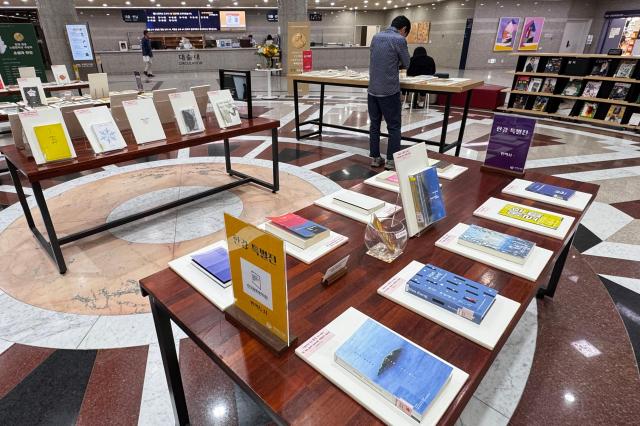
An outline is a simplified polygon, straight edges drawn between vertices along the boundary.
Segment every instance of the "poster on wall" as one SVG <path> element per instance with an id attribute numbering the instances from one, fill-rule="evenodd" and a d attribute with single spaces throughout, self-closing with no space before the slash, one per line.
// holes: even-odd
<path id="1" fill-rule="evenodd" d="M 32 24 L 25 24 L 7 23 L 5 24 L 0 24 L 0 72 L 6 85 L 16 85 L 19 74 L 18 68 L 22 67 L 34 67 L 37 75 L 43 82 L 47 82 L 42 57 L 34 27 Z"/>
<path id="2" fill-rule="evenodd" d="M 514 48 L 516 40 L 516 35 L 520 21 L 520 17 L 502 17 L 499 21 L 496 38 L 494 45 L 494 51 L 512 51 Z"/>
<path id="3" fill-rule="evenodd" d="M 412 23 L 412 29 L 410 33 L 407 38 L 407 44 L 425 44 L 429 42 L 430 25 L 430 21 L 421 21 Z"/>
<path id="4" fill-rule="evenodd" d="M 525 51 L 534 51 L 538 50 L 543 28 L 545 17 L 525 17 L 524 23 L 519 43 L 518 50 Z"/>

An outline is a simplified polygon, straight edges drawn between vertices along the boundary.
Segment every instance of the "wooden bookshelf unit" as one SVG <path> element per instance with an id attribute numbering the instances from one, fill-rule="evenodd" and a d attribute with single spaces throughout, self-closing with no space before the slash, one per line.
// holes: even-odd
<path id="1" fill-rule="evenodd" d="M 625 129 L 639 130 L 640 114 L 640 56 L 624 56 L 527 52 L 515 54 L 519 57 L 515 69 L 511 88 L 506 90 L 510 94 L 507 106 L 504 111 L 553 119 L 559 119 Z"/>

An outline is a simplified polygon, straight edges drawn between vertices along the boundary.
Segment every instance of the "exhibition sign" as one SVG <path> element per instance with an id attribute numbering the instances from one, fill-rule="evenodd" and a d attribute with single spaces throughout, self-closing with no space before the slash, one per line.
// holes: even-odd
<path id="1" fill-rule="evenodd" d="M 494 51 L 512 51 L 514 48 L 516 40 L 516 35 L 520 21 L 520 17 L 502 17 L 500 19 L 497 31 L 496 38 L 494 45 Z"/>
<path id="2" fill-rule="evenodd" d="M 36 71 L 36 75 L 44 82 L 46 82 L 45 70 L 34 26 L 30 24 L 2 23 L 0 26 L 0 71 L 5 85 L 15 85 L 19 76 L 18 68 L 25 67 L 34 67 Z"/>
<path id="3" fill-rule="evenodd" d="M 87 23 L 79 23 L 77 24 L 69 24 L 65 26 L 67 38 L 73 61 L 72 66 L 77 78 L 83 80 L 87 80 L 89 74 L 98 72 L 98 69 L 91 39 L 89 27 Z"/>
<path id="4" fill-rule="evenodd" d="M 538 50 L 540 41 L 542 36 L 542 31 L 544 24 L 545 17 L 525 17 L 524 23 L 519 43 L 518 50 L 525 51 L 534 51 Z"/>
<path id="5" fill-rule="evenodd" d="M 496 114 L 494 118 L 484 166 L 492 169 L 496 169 L 518 174 L 524 173 L 525 165 L 529 150 L 533 137 L 536 123 L 536 119 L 524 117 L 500 114 Z"/>
<path id="6" fill-rule="evenodd" d="M 303 52 L 310 49 L 310 28 L 308 22 L 288 22 L 288 33 L 286 57 L 287 74 L 291 75 L 303 73 Z M 304 84 L 300 84 L 298 88 L 301 94 L 305 94 L 308 90 L 308 85 Z M 293 92 L 292 80 L 288 80 L 288 88 L 289 94 Z"/>

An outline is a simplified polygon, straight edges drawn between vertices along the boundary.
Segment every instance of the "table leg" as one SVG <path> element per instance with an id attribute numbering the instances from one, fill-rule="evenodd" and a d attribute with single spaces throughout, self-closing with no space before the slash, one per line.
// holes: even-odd
<path id="1" fill-rule="evenodd" d="M 457 157 L 459 156 L 463 139 L 468 113 L 469 108 L 472 94 L 472 90 L 466 91 L 466 97 L 465 102 L 462 119 L 457 142 L 456 146 L 455 155 Z"/>
<path id="2" fill-rule="evenodd" d="M 271 77 L 271 73 L 269 72 L 267 72 L 267 92 L 268 98 L 271 98 L 272 96 Z"/>
<path id="3" fill-rule="evenodd" d="M 320 101 L 319 110 L 318 125 L 319 139 L 322 140 L 323 120 L 324 106 L 325 88 L 325 84 L 321 84 L 320 91 Z"/>
<path id="4" fill-rule="evenodd" d="M 26 198 L 20 178 L 17 170 L 15 166 L 6 158 L 5 159 L 6 163 L 15 188 L 20 203 L 26 220 L 29 227 L 32 231 L 35 229 L 35 224 L 29 207 Z"/>
<path id="5" fill-rule="evenodd" d="M 293 81 L 294 103 L 294 117 L 296 132 L 296 139 L 300 141 L 300 125 L 299 104 L 298 81 L 294 79 Z"/>
<path id="6" fill-rule="evenodd" d="M 230 150 L 229 139 L 224 139 L 223 141 L 225 160 L 226 172 L 231 175 L 232 168 L 231 170 L 230 154 Z"/>
<path id="7" fill-rule="evenodd" d="M 273 188 L 272 192 L 275 193 L 279 190 L 279 158 L 278 135 L 278 128 L 274 128 L 272 131 L 272 158 L 273 180 L 273 184 L 274 188 Z"/>
<path id="8" fill-rule="evenodd" d="M 446 96 L 446 100 L 444 114 L 444 118 L 442 124 L 441 138 L 440 139 L 439 153 L 443 153 L 445 149 L 449 118 L 451 99 L 451 94 L 447 93 Z"/>
<path id="9" fill-rule="evenodd" d="M 574 236 L 573 236 L 564 249 L 561 253 L 553 268 L 549 282 L 546 288 L 540 288 L 537 293 L 536 298 L 544 298 L 545 296 L 553 298 L 560 278 L 562 274 L 568 254 L 572 244 Z"/>
<path id="10" fill-rule="evenodd" d="M 189 420 L 188 411 L 185 397 L 174 339 L 173 333 L 171 327 L 170 318 L 163 309 L 158 304 L 154 297 L 149 294 L 149 299 L 163 364 L 176 423 L 180 425 L 189 425 Z"/>
<path id="11" fill-rule="evenodd" d="M 82 96 L 83 95 L 82 88 L 78 88 L 78 90 L 77 88 L 79 96 Z"/>
<path id="12" fill-rule="evenodd" d="M 32 230 L 40 242 L 47 250 L 58 267 L 60 273 L 64 274 L 67 269 L 61 250 L 57 235 L 43 194 L 41 186 L 39 182 L 34 182 L 32 185 L 32 189 L 45 226 L 46 231 L 49 238 L 48 242 L 44 239 L 38 230 L 34 227 Z"/>

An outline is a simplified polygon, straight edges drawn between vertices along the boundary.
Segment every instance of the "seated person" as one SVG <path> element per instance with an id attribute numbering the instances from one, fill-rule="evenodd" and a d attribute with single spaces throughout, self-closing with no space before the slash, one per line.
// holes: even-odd
<path id="1" fill-rule="evenodd" d="M 432 57 L 428 56 L 425 48 L 420 46 L 415 49 L 408 68 L 407 71 L 407 76 L 434 75 L 436 72 L 436 67 L 435 62 Z M 424 107 L 424 97 L 426 96 L 426 92 L 419 92 L 419 98 L 418 102 L 422 102 Z"/>

